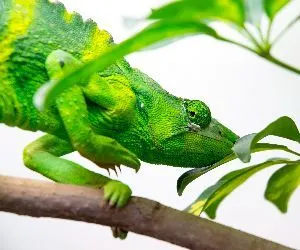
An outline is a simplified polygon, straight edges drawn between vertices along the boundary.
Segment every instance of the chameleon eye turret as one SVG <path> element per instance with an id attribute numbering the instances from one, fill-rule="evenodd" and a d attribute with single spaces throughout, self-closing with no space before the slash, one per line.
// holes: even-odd
<path id="1" fill-rule="evenodd" d="M 197 100 L 189 100 L 185 99 L 184 102 L 185 109 L 189 118 L 190 121 L 195 124 L 200 126 L 201 129 L 207 128 L 210 123 L 212 118 L 211 117 L 211 113 L 209 108 L 204 102 Z"/>

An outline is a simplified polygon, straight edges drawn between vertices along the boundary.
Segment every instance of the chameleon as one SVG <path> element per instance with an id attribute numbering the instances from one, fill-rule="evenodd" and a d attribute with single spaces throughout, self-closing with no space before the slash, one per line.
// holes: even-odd
<path id="1" fill-rule="evenodd" d="M 23 152 L 23 160 L 25 166 L 58 183 L 85 185 L 103 189 L 105 199 L 110 206 L 122 207 L 126 205 L 132 193 L 128 185 L 87 169 L 76 163 L 60 157 L 75 151 L 101 168 L 114 170 L 123 165 L 138 171 L 142 161 L 155 164 L 186 168 L 201 168 L 215 163 L 232 152 L 232 147 L 238 138 L 236 134 L 213 118 L 209 107 L 202 101 L 176 97 L 165 90 L 151 78 L 137 69 L 133 68 L 124 58 L 117 61 L 102 72 L 98 72 L 85 81 L 85 85 L 77 84 L 63 91 L 48 108 L 42 111 L 37 108 L 34 99 L 35 93 L 47 82 L 56 81 L 82 64 L 98 57 L 114 45 L 113 37 L 105 30 L 101 29 L 91 20 L 83 20 L 78 13 L 68 13 L 63 4 L 44 0 L 0 0 L 0 123 L 31 131 L 43 131 L 45 135 L 26 146 Z M 122 231 L 118 230 L 120 238 Z"/>

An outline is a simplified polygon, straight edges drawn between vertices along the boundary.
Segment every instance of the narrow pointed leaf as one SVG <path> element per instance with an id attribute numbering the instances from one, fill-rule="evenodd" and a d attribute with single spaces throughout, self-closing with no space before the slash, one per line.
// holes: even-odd
<path id="1" fill-rule="evenodd" d="M 233 160 L 237 158 L 235 154 L 233 153 L 232 153 L 220 161 L 212 165 L 205 167 L 193 169 L 186 172 L 179 177 L 177 181 L 177 191 L 178 195 L 182 195 L 183 192 L 187 185 L 199 177 L 211 170 L 217 167 Z"/>
<path id="2" fill-rule="evenodd" d="M 117 60 L 130 53 L 140 50 L 158 42 L 181 37 L 188 35 L 202 34 L 206 34 L 216 38 L 218 38 L 217 34 L 213 29 L 198 21 L 180 21 L 170 20 L 168 21 L 159 21 L 154 23 L 132 37 L 126 40 L 120 44 L 115 46 L 98 58 L 85 64 L 75 71 L 69 74 L 64 78 L 58 81 L 47 90 L 46 95 L 44 92 L 43 107 L 48 107 L 58 95 L 68 88 L 87 78 L 96 72 L 102 71 Z M 38 92 L 36 96 L 40 96 Z"/>
<path id="3" fill-rule="evenodd" d="M 162 8 L 154 9 L 148 18 L 151 19 L 165 19 L 198 20 L 218 20 L 231 22 L 236 24 L 240 26 L 243 26 L 245 19 L 245 8 L 243 0 L 229 0 L 225 1 L 213 0 L 183 0 L 179 1 L 176 1 L 161 7 Z"/>
<path id="4" fill-rule="evenodd" d="M 267 15 L 271 20 L 274 19 L 274 18 L 279 11 L 286 5 L 292 1 L 290 0 L 264 0 L 263 5 L 264 3 L 264 8 Z"/>
<path id="5" fill-rule="evenodd" d="M 247 0 L 246 3 L 246 17 L 248 22 L 251 23 L 256 26 L 260 26 L 261 20 L 264 13 L 263 5 L 262 0 Z"/>
<path id="6" fill-rule="evenodd" d="M 183 192 L 187 185 L 204 174 L 212 170 L 213 169 L 225 164 L 237 158 L 237 156 L 234 152 L 220 161 L 212 165 L 200 168 L 196 168 L 188 171 L 184 173 L 178 178 L 177 183 L 177 191 L 178 195 L 182 195 Z M 274 144 L 266 143 L 257 143 L 251 150 L 251 152 L 258 152 L 270 150 L 281 150 L 286 152 L 295 154 L 296 153 L 291 150 L 287 147 L 287 146 Z"/>
<path id="7" fill-rule="evenodd" d="M 206 189 L 190 206 L 186 208 L 186 211 L 195 215 L 200 215 L 204 210 L 208 216 L 213 219 L 216 217 L 216 211 L 220 204 L 228 195 L 252 176 L 259 171 L 274 165 L 286 163 L 290 163 L 291 161 L 284 159 L 275 159 L 273 160 L 269 160 L 260 164 L 237 170 L 231 172 L 222 177 L 216 184 Z"/>
<path id="8" fill-rule="evenodd" d="M 243 137 L 238 140 L 235 144 L 233 148 L 234 151 L 242 162 L 249 162 L 251 158 L 251 149 L 256 146 L 254 145 L 259 141 L 265 137 L 272 135 L 292 140 L 300 143 L 300 134 L 298 129 L 294 121 L 290 118 L 286 116 L 283 116 L 270 124 L 264 129 L 258 133 L 250 134 Z M 300 154 L 294 153 L 298 155 Z"/>
<path id="9" fill-rule="evenodd" d="M 276 171 L 271 177 L 268 182 L 266 191 L 265 192 L 265 198 L 271 202 L 283 213 L 287 212 L 288 202 L 291 196 L 295 190 L 299 187 L 300 183 L 300 161 L 296 164 L 290 164 L 283 167 Z"/>

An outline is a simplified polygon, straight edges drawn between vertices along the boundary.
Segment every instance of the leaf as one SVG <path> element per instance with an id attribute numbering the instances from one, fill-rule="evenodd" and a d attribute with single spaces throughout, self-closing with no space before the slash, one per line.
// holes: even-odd
<path id="1" fill-rule="evenodd" d="M 275 159 L 273 160 L 269 160 L 260 164 L 259 164 L 238 170 L 233 171 L 229 173 L 224 176 L 214 185 L 208 188 L 202 192 L 198 198 L 188 207 L 186 209 L 188 212 L 199 216 L 204 210 L 208 216 L 213 219 L 216 217 L 216 211 L 220 204 L 228 195 L 252 176 L 259 171 L 271 166 L 286 163 L 292 163 L 294 162 L 284 159 Z"/>
<path id="2" fill-rule="evenodd" d="M 213 169 L 217 167 L 233 160 L 237 158 L 235 154 L 233 153 L 216 163 L 215 164 L 200 168 L 196 168 L 188 171 L 183 174 L 178 178 L 177 183 L 177 194 L 181 196 L 183 192 L 187 185 L 202 175 Z"/>
<path id="3" fill-rule="evenodd" d="M 285 213 L 287 212 L 288 202 L 291 196 L 296 189 L 300 184 L 300 161 L 296 164 L 290 164 L 286 165 L 275 172 L 271 177 L 268 182 L 267 187 L 265 193 L 265 198 L 274 204 L 281 212 Z"/>
<path id="4" fill-rule="evenodd" d="M 87 79 L 91 75 L 96 72 L 102 71 L 117 60 L 130 53 L 140 50 L 158 42 L 166 40 L 194 34 L 206 34 L 216 38 L 218 38 L 217 33 L 210 27 L 198 21 L 182 21 L 171 20 L 167 21 L 159 21 L 154 23 L 132 37 L 117 45 L 96 59 L 85 64 L 75 71 L 67 75 L 62 79 L 51 85 L 50 85 L 45 94 L 45 89 L 43 89 L 44 98 L 41 107 L 49 107 L 55 98 L 66 89 L 76 84 L 83 79 Z M 36 97 L 37 99 L 41 93 L 36 93 Z"/>
<path id="5" fill-rule="evenodd" d="M 264 0 L 263 4 L 264 6 L 265 11 L 268 17 L 272 20 L 273 20 L 277 13 L 286 5 L 292 1 L 290 0 Z"/>
<path id="6" fill-rule="evenodd" d="M 244 162 L 249 162 L 251 158 L 251 148 L 259 141 L 265 137 L 271 135 L 277 136 L 296 141 L 296 142 L 300 143 L 300 134 L 298 129 L 294 121 L 290 118 L 286 116 L 283 116 L 271 123 L 264 129 L 258 133 L 250 134 L 243 137 L 238 140 L 235 144 L 233 148 L 234 151 L 237 155 L 240 160 Z M 299 156 L 300 156 L 297 152 L 290 151 Z"/>
<path id="7" fill-rule="evenodd" d="M 177 191 L 178 195 L 182 195 L 183 192 L 187 186 L 189 184 L 193 181 L 199 177 L 215 168 L 231 161 L 237 158 L 237 156 L 234 152 L 220 161 L 212 165 L 207 166 L 205 167 L 193 169 L 186 172 L 179 177 L 177 181 Z M 270 150 L 280 150 L 285 151 L 291 153 L 295 153 L 287 147 L 283 145 L 272 144 L 268 143 L 257 143 L 254 148 L 251 149 L 251 152 L 258 152 Z"/>
<path id="8" fill-rule="evenodd" d="M 180 1 L 176 1 L 154 10 L 152 12 L 148 18 L 151 19 L 161 19 L 200 20 L 215 20 L 228 21 L 236 24 L 243 27 L 245 20 L 245 8 L 243 0 L 228 0 L 224 1 L 216 0 L 182 0 Z"/>
<path id="9" fill-rule="evenodd" d="M 263 5 L 262 0 L 246 0 L 246 11 L 247 21 L 255 25 L 256 26 L 260 26 L 261 20 L 264 13 Z"/>

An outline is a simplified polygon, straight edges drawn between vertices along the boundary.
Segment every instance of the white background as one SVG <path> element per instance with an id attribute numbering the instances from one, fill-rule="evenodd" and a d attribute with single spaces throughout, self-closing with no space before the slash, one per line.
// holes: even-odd
<path id="1" fill-rule="evenodd" d="M 210 107 L 214 116 L 240 135 L 258 131 L 270 122 L 283 115 L 291 116 L 300 126 L 300 114 L 299 103 L 300 83 L 299 76 L 278 67 L 246 51 L 231 45 L 219 42 L 204 36 L 197 36 L 183 40 L 157 50 L 148 51 L 128 56 L 130 63 L 148 74 L 170 92 L 178 96 L 205 101 Z M 105 227 L 86 223 L 52 219 L 37 219 L 0 212 L 0 249 L 6 250 L 71 249 L 131 249 L 183 249 L 170 244 L 146 237 L 130 233 L 125 241 L 114 240 L 109 229 Z M 216 221 L 223 224 L 296 248 L 300 249 L 300 192 L 299 188 L 292 196 L 287 214 L 282 214 L 270 203 L 264 200 L 263 195 L 267 179 L 276 168 L 274 167 L 258 173 L 226 199 L 219 208 Z M 173 207 L 182 209 L 200 194 L 202 190 L 230 170 L 246 166 L 237 161 L 212 171 L 194 182 L 187 188 L 182 197 L 178 197 L 176 191 L 176 179 L 187 170 L 143 163 L 138 175 L 124 167 L 120 178 L 131 186 L 134 194 L 156 200 Z M 116 42 L 120 42 L 137 30 L 124 27 L 121 17 L 143 17 L 152 8 L 166 2 L 162 0 L 109 0 L 76 0 L 63 0 L 69 10 L 76 10 L 86 18 L 91 17 L 103 28 L 111 32 Z M 22 166 L 22 148 L 42 134 L 28 132 L 0 125 L 1 174 L 41 179 L 45 179 Z M 300 25 L 294 27 L 274 49 L 274 54 L 286 62 L 300 67 Z M 300 5 L 299 1 L 294 1 L 276 20 L 276 31 L 280 30 L 292 17 L 299 13 Z M 252 158 L 254 164 L 266 158 L 285 155 L 280 153 L 261 153 Z M 67 157 L 96 170 L 90 162 L 81 158 L 76 153 Z M 289 142 L 289 145 L 299 150 L 299 146 Z M 105 174 L 105 171 L 97 170 Z"/>

